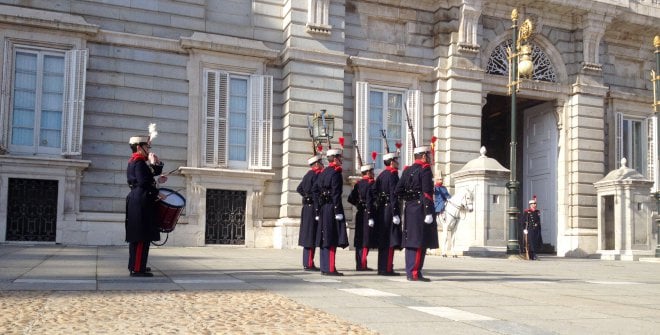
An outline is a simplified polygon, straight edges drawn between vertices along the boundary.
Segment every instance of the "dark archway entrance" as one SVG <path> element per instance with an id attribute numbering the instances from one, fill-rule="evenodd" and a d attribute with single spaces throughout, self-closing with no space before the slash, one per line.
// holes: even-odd
<path id="1" fill-rule="evenodd" d="M 520 188 L 518 192 L 517 206 L 521 211 L 528 207 L 528 199 L 534 194 L 539 196 L 539 209 L 545 213 L 546 224 L 542 225 L 545 245 L 542 249 L 543 252 L 554 252 L 557 239 L 556 218 L 557 186 L 556 182 L 557 162 L 556 152 L 557 142 L 556 138 L 557 134 L 556 119 L 552 112 L 552 104 L 546 101 L 518 98 L 517 104 L 516 137 L 517 146 L 516 155 L 516 178 L 520 183 Z M 487 102 L 482 111 L 482 123 L 481 144 L 486 147 L 488 156 L 495 159 L 504 167 L 510 168 L 510 152 L 511 98 L 507 96 L 487 95 Z"/>

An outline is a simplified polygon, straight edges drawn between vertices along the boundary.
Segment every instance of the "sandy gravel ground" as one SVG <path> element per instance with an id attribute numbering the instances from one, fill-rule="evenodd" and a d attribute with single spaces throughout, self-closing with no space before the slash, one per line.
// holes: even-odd
<path id="1" fill-rule="evenodd" d="M 332 315 L 299 304 L 283 296 L 263 291 L 53 291 L 0 291 L 0 334 L 180 334 L 376 334 L 365 328 L 345 322 Z"/>

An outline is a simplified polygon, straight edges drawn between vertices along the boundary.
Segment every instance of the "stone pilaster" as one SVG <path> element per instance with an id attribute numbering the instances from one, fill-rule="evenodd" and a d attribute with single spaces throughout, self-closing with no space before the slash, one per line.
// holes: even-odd
<path id="1" fill-rule="evenodd" d="M 593 184 L 604 176 L 604 151 L 605 145 L 604 138 L 605 116 L 604 104 L 607 88 L 595 83 L 586 84 L 579 81 L 572 86 L 572 92 L 568 101 L 566 123 L 567 162 L 566 175 L 567 186 L 566 195 L 566 223 L 558 230 L 563 236 L 558 239 L 557 256 L 583 256 L 596 250 L 597 244 L 597 210 L 596 191 Z"/>

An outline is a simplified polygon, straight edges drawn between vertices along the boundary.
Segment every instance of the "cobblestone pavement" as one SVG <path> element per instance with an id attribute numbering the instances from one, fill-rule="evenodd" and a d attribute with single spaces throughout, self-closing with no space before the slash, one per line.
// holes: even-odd
<path id="1" fill-rule="evenodd" d="M 282 296 L 263 291 L 68 291 L 0 291 L 0 334 L 180 334 L 376 334 L 366 329 L 347 322 L 327 313 L 302 305 Z"/>

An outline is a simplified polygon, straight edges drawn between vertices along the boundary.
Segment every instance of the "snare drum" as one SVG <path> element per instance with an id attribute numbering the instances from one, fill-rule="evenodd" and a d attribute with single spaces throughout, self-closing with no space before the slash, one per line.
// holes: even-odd
<path id="1" fill-rule="evenodd" d="M 157 202 L 156 218 L 156 222 L 159 226 L 161 232 L 168 233 L 174 230 L 180 215 L 185 205 L 186 201 L 184 197 L 176 191 L 166 188 L 160 188 L 159 193 L 163 199 Z"/>

